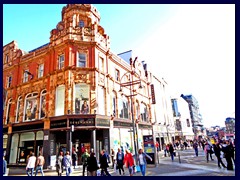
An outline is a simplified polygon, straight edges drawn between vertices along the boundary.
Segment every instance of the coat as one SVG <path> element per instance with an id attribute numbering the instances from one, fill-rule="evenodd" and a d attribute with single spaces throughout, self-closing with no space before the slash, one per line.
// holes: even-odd
<path id="1" fill-rule="evenodd" d="M 87 163 L 87 171 L 91 172 L 96 171 L 99 169 L 96 157 L 94 156 L 90 156 L 89 158 L 88 156 Z"/>
<path id="2" fill-rule="evenodd" d="M 63 171 L 63 166 L 62 162 L 63 160 L 63 156 L 59 155 L 56 161 L 56 170 L 58 173 L 62 173 Z"/>
<path id="3" fill-rule="evenodd" d="M 131 153 L 126 153 L 128 154 L 125 154 L 124 158 L 124 162 L 126 166 L 126 167 L 130 167 L 134 165 L 134 161 L 133 157 Z"/>
<path id="4" fill-rule="evenodd" d="M 143 157 L 144 164 L 147 164 L 146 158 L 150 158 L 148 159 L 152 160 L 152 158 L 144 152 L 142 153 Z M 139 155 L 141 154 L 138 154 L 137 157 L 137 161 L 139 165 L 140 163 Z"/>
<path id="5" fill-rule="evenodd" d="M 100 156 L 100 168 L 104 169 L 108 167 L 109 167 L 107 159 L 107 155 L 105 154 L 104 154 Z"/>
<path id="6" fill-rule="evenodd" d="M 123 158 L 119 159 L 118 155 L 119 155 L 118 151 L 116 155 L 116 160 L 118 165 L 123 165 L 124 163 L 124 154 L 125 153 L 121 152 L 121 157 Z"/>

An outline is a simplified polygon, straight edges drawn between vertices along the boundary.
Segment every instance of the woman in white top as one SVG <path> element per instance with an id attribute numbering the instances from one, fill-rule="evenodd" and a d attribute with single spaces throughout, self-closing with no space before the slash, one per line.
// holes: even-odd
<path id="1" fill-rule="evenodd" d="M 33 176 L 34 168 L 35 168 L 36 158 L 34 155 L 34 154 L 32 151 L 31 155 L 28 160 L 26 168 L 26 172 L 28 176 Z"/>
<path id="2" fill-rule="evenodd" d="M 143 176 L 145 176 L 146 168 L 147 163 L 146 158 L 150 159 L 152 162 L 152 158 L 144 152 L 143 151 L 142 149 L 139 149 L 137 159 L 138 164 L 139 164 L 142 175 Z"/>

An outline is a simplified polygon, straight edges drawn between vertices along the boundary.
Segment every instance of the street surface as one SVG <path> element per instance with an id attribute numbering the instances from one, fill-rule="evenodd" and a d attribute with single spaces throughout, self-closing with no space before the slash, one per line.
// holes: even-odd
<path id="1" fill-rule="evenodd" d="M 202 149 L 199 149 L 199 155 L 200 156 L 196 157 L 193 149 L 182 150 L 177 150 L 176 156 L 173 162 L 172 162 L 170 157 L 163 157 L 163 151 L 159 152 L 159 162 L 156 167 L 152 165 L 148 165 L 146 172 L 146 176 L 235 176 L 235 171 L 230 171 L 225 168 L 219 168 L 217 164 L 217 158 L 213 154 L 214 161 L 206 162 L 205 155 Z M 25 168 L 21 167 L 22 168 L 10 167 L 9 176 L 27 176 L 26 173 Z M 78 166 L 73 172 L 70 176 L 82 176 L 82 166 Z M 57 176 L 56 170 L 44 170 L 45 176 Z M 112 176 L 119 176 L 118 172 L 114 172 L 114 168 L 113 170 L 110 163 L 109 171 Z M 125 168 L 125 176 L 129 176 L 128 170 Z M 140 171 L 133 176 L 141 176 Z M 180 152 L 180 158 L 181 162 L 180 164 L 178 155 Z M 226 165 L 226 161 L 224 158 L 223 161 Z M 64 171 L 63 176 L 66 176 Z M 38 176 L 42 175 L 39 172 Z"/>

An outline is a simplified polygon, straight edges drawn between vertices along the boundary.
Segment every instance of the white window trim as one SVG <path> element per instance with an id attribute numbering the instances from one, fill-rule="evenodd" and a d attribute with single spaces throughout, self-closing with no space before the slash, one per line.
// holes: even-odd
<path id="1" fill-rule="evenodd" d="M 87 63 L 87 53 L 85 52 L 77 52 L 76 63 L 76 67 L 82 68 L 86 68 L 88 66 Z M 81 62 L 85 62 L 85 66 L 84 67 L 80 66 L 79 67 L 79 56 L 80 54 L 84 54 L 85 56 L 85 61 L 80 61 Z"/>
<path id="2" fill-rule="evenodd" d="M 44 71 L 44 64 L 40 64 L 38 70 L 38 78 L 39 78 L 43 77 Z"/>
<path id="3" fill-rule="evenodd" d="M 18 98 L 17 105 L 16 114 L 15 123 L 18 123 L 20 119 L 18 119 L 19 109 L 21 101 L 22 103 L 22 98 L 20 95 Z M 20 117 L 19 116 L 19 118 L 20 118 Z"/>
<path id="4" fill-rule="evenodd" d="M 62 54 L 58 56 L 58 69 L 62 69 L 64 66 L 65 61 L 65 57 L 64 54 Z M 63 57 L 63 60 L 60 58 Z"/>

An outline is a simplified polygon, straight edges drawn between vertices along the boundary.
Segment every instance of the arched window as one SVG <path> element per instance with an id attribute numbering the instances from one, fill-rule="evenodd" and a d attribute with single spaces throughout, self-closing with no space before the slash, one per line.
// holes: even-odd
<path id="1" fill-rule="evenodd" d="M 127 98 L 124 96 L 123 97 L 119 99 L 118 108 L 118 113 L 120 118 L 128 119 L 129 117 L 129 107 Z"/>
<path id="2" fill-rule="evenodd" d="M 45 90 L 44 89 L 41 93 L 40 98 L 40 106 L 39 119 L 44 118 L 46 115 L 46 95 L 47 91 Z"/>
<path id="3" fill-rule="evenodd" d="M 55 108 L 55 116 L 64 115 L 65 98 L 65 85 L 60 85 L 62 86 L 58 86 L 56 89 L 56 93 Z"/>
<path id="4" fill-rule="evenodd" d="M 10 112 L 12 103 L 12 99 L 9 99 L 7 105 L 6 118 L 5 124 L 8 124 L 10 121 Z"/>
<path id="5" fill-rule="evenodd" d="M 139 121 L 140 121 L 141 117 L 140 116 L 140 111 L 139 102 L 137 100 L 136 104 L 135 108 L 136 107 L 135 113 L 136 111 L 136 120 Z"/>
<path id="6" fill-rule="evenodd" d="M 32 94 L 28 94 L 25 99 L 24 112 L 24 121 L 26 121 L 35 120 L 36 118 L 36 113 L 38 104 L 37 103 L 37 99 L 38 93 L 30 93 Z"/>
<path id="7" fill-rule="evenodd" d="M 17 102 L 16 116 L 15 122 L 18 123 L 20 120 L 20 115 L 22 112 L 21 113 L 22 109 L 21 106 L 22 108 L 22 98 L 20 95 Z"/>
<path id="8" fill-rule="evenodd" d="M 141 104 L 140 110 L 141 116 L 142 123 L 143 122 L 148 122 L 148 117 L 147 108 L 146 104 L 142 103 Z"/>

